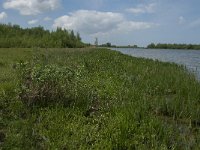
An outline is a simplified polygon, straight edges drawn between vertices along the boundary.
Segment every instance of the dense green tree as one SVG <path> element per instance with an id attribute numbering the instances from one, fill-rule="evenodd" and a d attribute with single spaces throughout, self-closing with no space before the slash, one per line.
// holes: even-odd
<path id="1" fill-rule="evenodd" d="M 147 48 L 155 48 L 155 44 L 153 43 L 152 43 L 148 45 Z"/>
<path id="2" fill-rule="evenodd" d="M 81 38 L 79 32 L 77 32 L 77 37 L 78 41 L 81 41 Z"/>
<path id="3" fill-rule="evenodd" d="M 75 35 L 73 30 L 69 31 L 65 29 L 59 28 L 58 28 L 54 31 L 45 30 L 42 26 L 31 28 L 22 29 L 19 25 L 4 24 L 0 24 L 0 48 L 20 47 L 25 48 L 36 47 L 47 48 L 45 47 L 54 48 L 63 48 L 70 47 L 68 48 L 77 47 L 84 47 L 85 45 L 81 40 L 80 34 Z"/>

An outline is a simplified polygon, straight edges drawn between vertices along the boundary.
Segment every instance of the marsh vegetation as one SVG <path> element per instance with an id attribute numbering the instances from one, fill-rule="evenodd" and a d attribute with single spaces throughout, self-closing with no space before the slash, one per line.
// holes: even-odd
<path id="1" fill-rule="evenodd" d="M 118 52 L 105 49 L 50 49 L 46 50 L 42 49 L 0 49 L 0 113 L 1 118 L 0 123 L 0 148 L 5 149 L 97 149 L 200 149 L 200 84 L 193 75 L 187 72 L 184 67 L 169 63 L 164 63 L 148 59 L 136 58 L 122 54 Z"/>

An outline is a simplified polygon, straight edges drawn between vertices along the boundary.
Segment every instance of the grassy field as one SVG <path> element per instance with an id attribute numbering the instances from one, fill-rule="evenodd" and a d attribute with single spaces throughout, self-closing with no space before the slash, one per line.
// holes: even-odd
<path id="1" fill-rule="evenodd" d="M 179 66 L 175 64 L 163 63 L 156 61 L 128 56 L 114 51 L 102 49 L 11 49 L 0 49 L 0 149 L 78 149 L 114 149 L 118 150 L 133 149 L 200 149 L 200 83 L 196 81 L 195 77 L 187 72 L 184 67 Z"/>

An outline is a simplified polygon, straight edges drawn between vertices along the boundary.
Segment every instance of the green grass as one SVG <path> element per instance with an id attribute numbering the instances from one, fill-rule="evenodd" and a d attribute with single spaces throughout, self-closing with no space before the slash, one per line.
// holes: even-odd
<path id="1" fill-rule="evenodd" d="M 200 83 L 195 79 L 194 75 L 188 73 L 184 67 L 173 64 L 128 56 L 117 52 L 105 49 L 50 49 L 46 50 L 40 49 L 35 50 L 27 49 L 0 49 L 0 120 L 0 148 L 5 149 L 114 149 L 200 149 Z"/>

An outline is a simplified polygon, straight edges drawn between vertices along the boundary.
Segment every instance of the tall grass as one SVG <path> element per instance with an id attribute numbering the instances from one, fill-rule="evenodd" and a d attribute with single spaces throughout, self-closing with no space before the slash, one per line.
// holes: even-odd
<path id="1" fill-rule="evenodd" d="M 15 148 L 22 149 L 196 149 L 200 148 L 200 83 L 196 81 L 195 77 L 187 72 L 184 67 L 173 64 L 128 56 L 117 52 L 105 49 L 50 49 L 48 50 L 0 49 L 0 62 L 6 65 L 0 65 L 3 69 L 0 76 L 1 84 L 0 104 L 1 110 L 1 126 L 0 131 L 2 149 L 11 149 Z M 4 59 L 7 55 L 10 59 Z M 6 71 L 7 76 L 3 75 Z"/>

